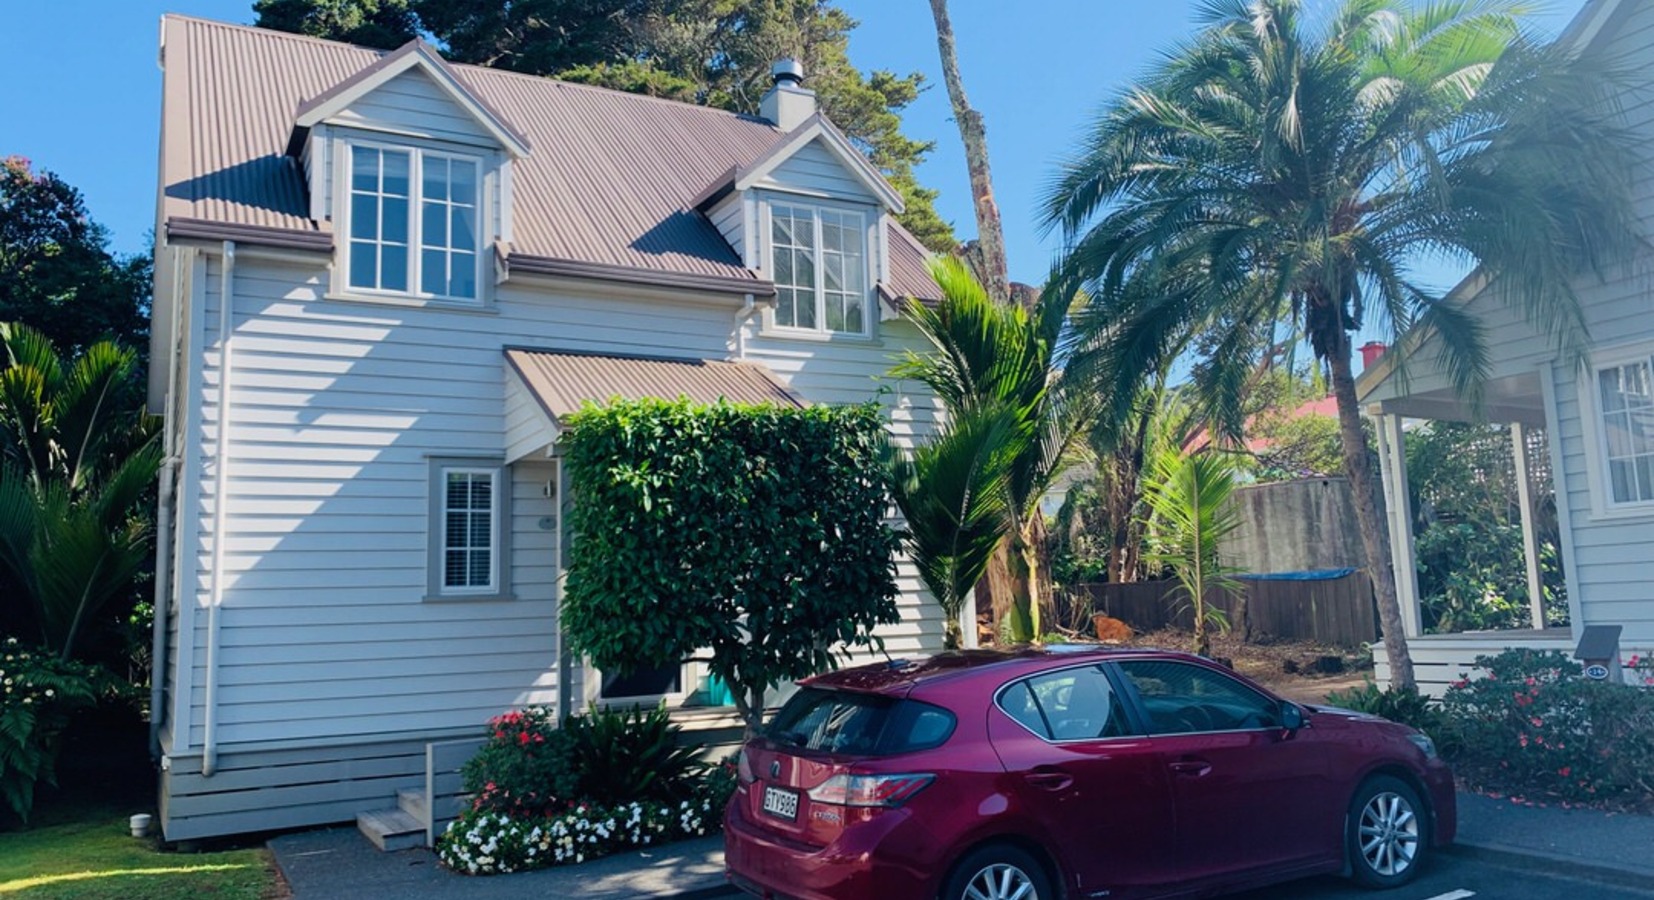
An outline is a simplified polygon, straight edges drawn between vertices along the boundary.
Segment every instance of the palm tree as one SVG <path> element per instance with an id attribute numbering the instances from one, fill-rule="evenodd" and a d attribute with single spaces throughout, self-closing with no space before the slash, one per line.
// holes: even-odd
<path id="1" fill-rule="evenodd" d="M 944 404 L 952 424 L 944 429 L 943 436 L 964 442 L 963 434 L 1006 442 L 1006 447 L 958 451 L 960 466 L 968 460 L 1004 457 L 1002 525 L 1010 579 L 1009 617 L 1012 640 L 1027 641 L 1039 637 L 1040 609 L 1050 596 L 1046 567 L 1042 565 L 1043 519 L 1037 504 L 1061 470 L 1077 434 L 1082 410 L 1061 388 L 1053 362 L 1068 309 L 1056 292 L 1046 292 L 1032 311 L 991 299 L 963 263 L 953 258 L 932 262 L 931 273 L 941 289 L 942 298 L 933 308 L 911 300 L 906 313 L 930 346 L 928 353 L 908 352 L 892 374 L 924 382 Z M 978 475 L 997 471 L 998 462 L 977 467 Z"/>
<path id="2" fill-rule="evenodd" d="M 6 367 L 0 371 L 0 584 L 6 588 L 0 602 L 9 630 L 27 631 L 68 660 L 93 618 L 113 598 L 132 589 L 133 580 L 149 557 L 151 528 L 144 502 L 161 460 L 154 422 L 142 412 L 134 380 L 138 365 L 136 353 L 107 342 L 96 343 L 67 365 L 44 334 L 25 326 L 0 324 Z"/>
<path id="3" fill-rule="evenodd" d="M 1478 264 L 1492 292 L 1555 338 L 1566 359 L 1580 359 L 1585 346 L 1583 319 L 1569 282 L 1576 273 L 1620 259 L 1636 241 L 1628 198 L 1632 155 L 1611 96 L 1618 76 L 1599 62 L 1527 41 L 1518 27 L 1520 4 L 1511 0 L 1448 0 L 1416 6 L 1400 0 L 1346 0 L 1310 21 L 1297 0 L 1206 0 L 1203 31 L 1105 109 L 1084 144 L 1049 189 L 1043 217 L 1069 239 L 1059 281 L 1087 285 L 1095 302 L 1076 318 L 1077 347 L 1070 368 L 1091 372 L 1109 410 L 1125 410 L 1134 381 L 1119 376 L 1157 367 L 1191 336 L 1201 352 L 1193 377 L 1207 414 L 1227 439 L 1238 437 L 1247 371 L 1262 351 L 1282 340 L 1306 339 L 1328 370 L 1339 411 L 1342 454 L 1379 603 L 1385 644 L 1397 685 L 1412 684 L 1412 673 L 1350 369 L 1352 335 L 1370 317 L 1394 333 L 1427 326 L 1443 337 L 1440 361 L 1466 399 L 1477 403 L 1488 352 L 1475 317 L 1420 283 L 1410 266 L 1428 254 Z"/>
<path id="4" fill-rule="evenodd" d="M 905 540 L 921 577 L 937 601 L 946 619 L 944 649 L 962 647 L 961 613 L 1010 528 L 1008 481 L 1017 456 L 1026 446 L 1030 432 L 1029 425 L 1009 410 L 982 410 L 948 418 L 934 436 L 908 453 L 897 452 L 893 469 L 894 496 L 906 522 Z"/>
<path id="5" fill-rule="evenodd" d="M 1186 453 L 1176 447 L 1165 447 L 1155 455 L 1143 489 L 1148 512 L 1146 527 L 1152 536 L 1152 550 L 1147 554 L 1149 561 L 1171 568 L 1193 611 L 1196 653 L 1210 656 L 1209 624 L 1226 629 L 1229 622 L 1221 609 L 1207 605 L 1208 592 L 1216 589 L 1235 595 L 1243 586 L 1233 577 L 1237 570 L 1222 563 L 1219 543 L 1241 525 L 1238 510 L 1230 501 L 1235 487 L 1232 464 L 1219 452 Z"/>

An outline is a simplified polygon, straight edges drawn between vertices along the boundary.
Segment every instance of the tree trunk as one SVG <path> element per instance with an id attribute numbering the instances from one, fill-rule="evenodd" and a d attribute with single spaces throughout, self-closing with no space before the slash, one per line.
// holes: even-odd
<path id="1" fill-rule="evenodd" d="M 1414 673 L 1396 590 L 1390 550 L 1384 525 L 1379 512 L 1367 444 L 1360 417 L 1351 365 L 1351 343 L 1347 333 L 1340 330 L 1333 352 L 1327 355 L 1338 413 L 1343 464 L 1350 482 L 1358 525 L 1375 590 L 1384 646 L 1391 672 L 1391 687 L 1408 688 L 1415 686 Z"/>
<path id="2" fill-rule="evenodd" d="M 959 72 L 954 35 L 947 9 L 947 0 L 929 0 L 935 21 L 944 80 L 964 147 L 978 228 L 979 278 L 991 297 L 1001 302 L 1009 302 L 1008 266 L 1000 214 L 993 192 L 983 117 L 968 102 Z"/>

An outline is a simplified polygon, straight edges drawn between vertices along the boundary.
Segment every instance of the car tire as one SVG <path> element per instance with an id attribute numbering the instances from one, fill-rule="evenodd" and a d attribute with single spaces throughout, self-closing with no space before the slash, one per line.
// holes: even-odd
<path id="1" fill-rule="evenodd" d="M 1415 789 L 1400 778 L 1378 774 L 1366 780 L 1355 793 L 1348 811 L 1345 832 L 1346 857 L 1353 881 L 1365 887 L 1379 889 L 1398 887 L 1413 880 L 1428 854 L 1430 842 L 1430 812 Z"/>
<path id="2" fill-rule="evenodd" d="M 993 844 L 973 850 L 955 866 L 941 896 L 941 900 L 973 900 L 980 897 L 989 900 L 1008 900 L 1014 896 L 1022 900 L 1056 900 L 1056 895 L 1045 868 L 1037 858 L 1021 848 L 1007 844 Z M 1033 888 L 1026 893 L 1018 894 L 1025 886 Z"/>

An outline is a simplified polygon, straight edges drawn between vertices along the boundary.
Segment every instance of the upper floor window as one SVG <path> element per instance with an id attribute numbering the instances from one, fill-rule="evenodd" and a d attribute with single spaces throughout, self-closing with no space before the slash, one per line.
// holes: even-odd
<path id="1" fill-rule="evenodd" d="M 1654 376 L 1649 359 L 1639 359 L 1629 363 L 1600 369 L 1596 372 L 1603 436 L 1601 451 L 1606 465 L 1605 492 L 1613 505 L 1654 502 Z"/>
<path id="2" fill-rule="evenodd" d="M 409 294 L 438 299 L 477 300 L 480 271 L 480 165 L 476 159 L 417 148 L 386 148 L 354 143 L 350 147 L 347 284 L 351 289 Z"/>
<path id="3" fill-rule="evenodd" d="M 776 327 L 833 333 L 866 334 L 869 328 L 865 227 L 861 214 L 823 208 L 775 204 L 770 207 L 771 236 L 771 270 L 778 294 L 773 320 Z"/>

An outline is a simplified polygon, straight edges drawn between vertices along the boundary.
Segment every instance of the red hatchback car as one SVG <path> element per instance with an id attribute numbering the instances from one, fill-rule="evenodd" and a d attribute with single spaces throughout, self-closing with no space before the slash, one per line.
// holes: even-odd
<path id="1" fill-rule="evenodd" d="M 1452 842 L 1457 821 L 1452 776 L 1427 737 L 1409 728 L 1364 714 L 1287 702 L 1243 677 L 1197 656 L 1159 650 L 1049 650 L 1014 653 L 970 651 L 849 669 L 809 679 L 741 753 L 739 786 L 725 814 L 727 875 L 736 886 L 761 897 L 795 900 L 870 898 L 965 900 L 1199 897 L 1323 873 L 1345 872 L 1366 886 L 1391 887 L 1411 881 L 1430 848 Z"/>

